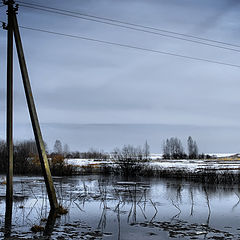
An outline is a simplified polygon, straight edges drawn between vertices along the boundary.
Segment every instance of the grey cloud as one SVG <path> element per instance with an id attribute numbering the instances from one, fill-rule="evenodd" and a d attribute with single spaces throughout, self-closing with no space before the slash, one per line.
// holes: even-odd
<path id="1" fill-rule="evenodd" d="M 239 114 L 237 110 L 239 105 L 239 69 L 167 56 L 99 44 L 73 39 L 53 36 L 21 29 L 22 38 L 33 91 L 41 123 L 45 123 L 43 127 L 44 136 L 51 142 L 55 138 L 60 138 L 69 143 L 75 148 L 95 147 L 110 149 L 118 144 L 131 143 L 141 144 L 147 138 L 151 140 L 154 151 L 159 151 L 159 145 L 164 137 L 177 136 L 184 138 L 188 135 L 192 135 L 200 141 L 202 151 L 223 151 L 238 151 Z M 39 4 L 79 11 L 89 14 L 118 19 L 170 30 L 236 43 L 239 37 L 239 6 L 237 1 L 217 0 L 205 0 L 201 1 L 187 0 L 182 1 L 152 0 L 132 0 L 116 1 L 112 0 L 70 1 L 50 1 L 40 0 Z M 235 53 L 162 37 L 126 30 L 82 20 L 48 14 L 20 7 L 18 16 L 20 25 L 25 25 L 85 36 L 160 50 L 239 64 L 239 53 Z M 27 137 L 33 133 L 24 124 L 30 125 L 17 59 L 15 54 L 14 70 L 16 139 L 25 131 Z M 0 111 L 2 115 L 5 109 L 6 69 L 6 32 L 0 35 L 0 61 L 3 71 L 0 71 Z M 116 125 L 95 127 L 86 125 L 72 125 L 81 123 L 104 123 L 121 124 L 117 128 Z M 5 117 L 0 117 L 0 138 L 4 133 L 4 125 Z M 159 123 L 161 127 L 155 125 L 150 127 L 135 125 L 134 123 Z M 78 136 L 83 136 L 87 139 L 84 144 L 83 137 Z M 218 140 L 225 136 L 226 140 Z"/>

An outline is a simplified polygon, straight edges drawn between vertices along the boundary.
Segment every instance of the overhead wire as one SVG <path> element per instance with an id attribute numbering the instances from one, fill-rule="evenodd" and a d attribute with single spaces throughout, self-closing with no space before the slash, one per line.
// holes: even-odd
<path id="1" fill-rule="evenodd" d="M 28 5 L 29 6 L 33 6 L 48 9 L 58 11 L 72 14 L 79 15 L 92 18 L 109 21 L 109 22 L 113 22 L 131 26 L 136 27 L 158 31 L 172 34 L 193 38 L 204 41 L 212 42 L 230 46 L 239 48 L 240 46 L 240 45 L 235 44 L 217 40 L 206 38 L 196 36 L 167 30 L 149 26 L 133 23 L 125 21 L 122 21 L 110 18 L 96 16 L 96 15 L 85 14 L 80 12 L 70 11 L 65 9 L 61 9 L 48 6 L 45 6 L 37 4 L 29 3 L 22 1 L 16 1 L 23 6 L 22 4 Z"/>
<path id="2" fill-rule="evenodd" d="M 113 23 L 111 23 L 94 19 L 78 16 L 66 13 L 60 12 L 42 8 L 29 6 L 23 4 L 19 4 L 23 7 L 25 7 L 37 10 L 53 13 L 76 18 L 82 19 L 95 22 L 109 25 L 122 28 L 133 30 L 135 31 L 147 33 L 157 35 L 164 37 L 171 38 L 175 39 L 189 42 L 203 45 L 222 49 L 236 52 L 240 52 L 240 50 L 238 49 L 231 48 L 222 46 L 216 45 L 209 43 L 202 42 L 195 40 L 188 39 L 180 37 L 160 33 L 147 30 L 140 29 L 133 27 L 126 26 Z"/>
<path id="3" fill-rule="evenodd" d="M 225 62 L 214 60 L 203 58 L 196 57 L 179 54 L 171 52 L 157 50 L 143 47 L 139 47 L 134 45 L 125 44 L 117 42 L 113 42 L 94 38 L 76 35 L 59 32 L 42 29 L 24 26 L 18 26 L 23 29 L 41 32 L 50 34 L 55 35 L 67 37 L 75 38 L 93 42 L 98 43 L 104 44 L 111 45 L 138 50 L 150 52 L 158 54 L 162 54 L 192 60 L 200 61 L 217 64 L 234 67 L 240 68 L 240 65 Z M 4 23 L 5 22 L 1 21 L 0 22 Z"/>
<path id="4" fill-rule="evenodd" d="M 224 62 L 209 59 L 203 58 L 195 57 L 184 55 L 179 54 L 171 52 L 157 50 L 148 48 L 140 47 L 132 45 L 115 42 L 114 42 L 87 37 L 83 36 L 68 34 L 60 32 L 52 31 L 36 28 L 29 27 L 25 26 L 19 26 L 20 28 L 28 30 L 41 32 L 50 34 L 55 35 L 73 38 L 78 39 L 80 39 L 93 42 L 98 43 L 121 47 L 149 52 L 157 54 L 166 55 L 193 60 L 211 63 L 233 67 L 235 67 L 240 68 L 240 65 Z"/>

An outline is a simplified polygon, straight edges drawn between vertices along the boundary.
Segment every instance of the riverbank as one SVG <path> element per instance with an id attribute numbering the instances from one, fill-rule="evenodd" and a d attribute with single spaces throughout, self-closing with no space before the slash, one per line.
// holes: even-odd
<path id="1" fill-rule="evenodd" d="M 216 159 L 202 160 L 191 160 L 187 159 L 179 160 L 161 160 L 157 159 L 159 160 L 155 160 L 143 163 L 138 163 L 129 174 L 130 176 L 135 175 L 146 177 L 154 177 L 185 180 L 204 183 L 221 184 L 235 184 L 239 183 L 240 179 L 240 160 L 220 160 Z M 119 165 L 112 161 L 106 161 L 83 159 L 69 159 L 65 161 L 67 165 L 71 165 L 74 170 L 74 175 L 91 174 L 106 174 L 119 175 L 123 174 Z"/>

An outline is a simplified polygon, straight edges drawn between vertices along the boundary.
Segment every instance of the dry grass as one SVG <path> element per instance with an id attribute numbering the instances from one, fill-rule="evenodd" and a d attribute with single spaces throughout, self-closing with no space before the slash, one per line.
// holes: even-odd
<path id="1" fill-rule="evenodd" d="M 44 231 L 44 227 L 43 227 L 39 225 L 34 225 L 33 227 L 32 225 L 31 231 L 35 233 L 39 232 L 43 232 Z"/>
<path id="2" fill-rule="evenodd" d="M 59 205 L 58 212 L 58 214 L 62 215 L 66 215 L 68 212 L 68 210 L 61 205 Z"/>
<path id="3" fill-rule="evenodd" d="M 240 161 L 240 158 L 234 157 L 221 157 L 216 160 L 230 161 Z"/>
<path id="4" fill-rule="evenodd" d="M 6 179 L 2 177 L 0 181 L 0 185 L 6 185 Z"/>

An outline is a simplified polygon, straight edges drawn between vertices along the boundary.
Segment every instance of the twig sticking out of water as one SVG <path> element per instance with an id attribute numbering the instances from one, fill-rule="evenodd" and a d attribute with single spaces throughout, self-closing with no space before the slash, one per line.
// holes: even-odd
<path id="1" fill-rule="evenodd" d="M 85 212 L 79 205 L 78 203 L 74 201 L 74 203 L 81 212 Z"/>
<path id="2" fill-rule="evenodd" d="M 140 204 L 141 203 L 136 204 L 138 205 L 142 213 L 144 218 L 147 219 L 147 218 Z"/>
<path id="3" fill-rule="evenodd" d="M 30 190 L 36 200 L 38 200 L 37 196 L 34 194 L 34 192 L 31 187 L 29 183 L 27 186 Z"/>
<path id="4" fill-rule="evenodd" d="M 128 215 L 127 221 L 129 224 L 130 217 L 132 213 L 133 206 L 133 202 L 132 205 Z"/>
<path id="5" fill-rule="evenodd" d="M 171 200 L 172 204 L 179 212 L 174 216 L 173 216 L 171 220 L 172 220 L 177 217 L 179 217 L 179 216 L 181 213 L 181 209 L 176 205 L 172 199 Z"/>
<path id="6" fill-rule="evenodd" d="M 104 206 L 103 208 L 101 217 L 98 224 L 98 229 L 101 229 L 103 231 L 106 227 L 106 207 Z"/>
<path id="7" fill-rule="evenodd" d="M 85 183 L 86 182 L 83 182 L 83 186 L 85 194 L 87 195 L 88 191 L 87 187 Z"/>
<path id="8" fill-rule="evenodd" d="M 234 192 L 238 198 L 238 202 L 232 207 L 232 211 L 237 207 L 240 202 L 240 196 L 235 192 Z"/>
<path id="9" fill-rule="evenodd" d="M 149 199 L 155 210 L 155 213 L 150 221 L 151 223 L 153 221 L 156 216 L 158 212 L 158 210 L 155 203 L 153 203 L 151 199 Z"/>

